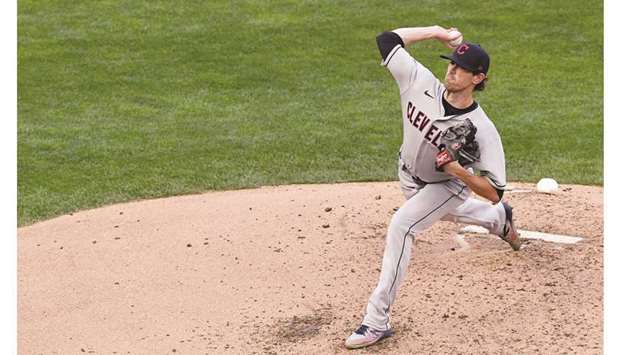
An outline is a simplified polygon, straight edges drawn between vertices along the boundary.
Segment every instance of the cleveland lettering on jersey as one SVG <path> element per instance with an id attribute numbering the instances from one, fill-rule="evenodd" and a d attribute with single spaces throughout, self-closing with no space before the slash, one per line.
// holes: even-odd
<path id="1" fill-rule="evenodd" d="M 425 113 L 420 110 L 419 109 L 417 115 L 413 118 L 416 108 L 410 100 L 407 105 L 407 117 L 410 123 L 415 127 L 421 132 L 423 132 L 426 126 L 430 123 L 430 119 Z M 432 123 L 427 132 L 423 135 L 426 140 L 438 148 L 438 139 L 442 132 L 441 130 Z"/>
<path id="2" fill-rule="evenodd" d="M 425 127 L 430 121 L 430 119 L 421 111 L 419 111 L 415 119 L 412 124 L 421 131 L 423 131 Z M 420 125 L 420 121 L 422 121 L 421 123 Z"/>

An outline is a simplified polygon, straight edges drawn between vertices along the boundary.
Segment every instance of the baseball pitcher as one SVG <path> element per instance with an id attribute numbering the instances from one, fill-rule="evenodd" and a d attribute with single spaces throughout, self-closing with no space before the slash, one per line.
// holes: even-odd
<path id="1" fill-rule="evenodd" d="M 433 26 L 428 27 L 402 28 L 379 34 L 376 39 L 382 59 L 381 65 L 388 69 L 398 85 L 403 119 L 403 141 L 399 153 L 398 176 L 406 201 L 393 216 L 388 228 L 380 276 L 376 289 L 371 294 L 361 326 L 346 339 L 345 344 L 349 349 L 368 346 L 393 334 L 389 313 L 408 266 L 413 238 L 440 220 L 445 220 L 482 226 L 506 241 L 516 252 L 522 245 L 512 219 L 512 207 L 501 201 L 506 183 L 504 152 L 500 137 L 493 123 L 482 108 L 474 99 L 474 92 L 484 89 L 491 58 L 480 45 L 462 41 L 459 30 Z M 454 51 L 449 56 L 441 55 L 448 63 L 443 83 L 405 49 L 414 43 L 429 39 L 439 40 Z M 472 191 L 491 202 L 486 202 L 470 197 Z"/>

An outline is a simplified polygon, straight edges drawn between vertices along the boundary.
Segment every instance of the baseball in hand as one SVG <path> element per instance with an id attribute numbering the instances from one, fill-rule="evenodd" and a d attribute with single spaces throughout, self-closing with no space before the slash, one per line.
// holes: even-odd
<path id="1" fill-rule="evenodd" d="M 461 44 L 463 40 L 463 37 L 461 33 L 457 30 L 451 30 L 448 34 L 450 39 L 448 43 L 453 48 L 455 48 Z"/>

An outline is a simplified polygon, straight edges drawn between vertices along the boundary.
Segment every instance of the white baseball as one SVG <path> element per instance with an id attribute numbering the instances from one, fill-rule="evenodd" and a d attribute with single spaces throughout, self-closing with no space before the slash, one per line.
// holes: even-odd
<path id="1" fill-rule="evenodd" d="M 556 192 L 559 188 L 558 184 L 554 179 L 550 178 L 542 178 L 537 184 L 537 190 L 538 192 L 547 193 L 552 193 Z"/>
<path id="2" fill-rule="evenodd" d="M 454 48 L 458 46 L 462 43 L 463 39 L 463 35 L 457 30 L 453 30 L 449 32 L 450 39 L 451 38 L 453 38 L 449 41 L 449 45 Z"/>

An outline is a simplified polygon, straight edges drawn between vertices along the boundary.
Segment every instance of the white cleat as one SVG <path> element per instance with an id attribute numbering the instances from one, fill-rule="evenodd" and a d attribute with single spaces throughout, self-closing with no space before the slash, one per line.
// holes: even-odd
<path id="1" fill-rule="evenodd" d="M 365 347 L 372 345 L 385 338 L 389 337 L 393 335 L 393 331 L 391 329 L 385 330 L 377 330 L 369 327 L 365 325 L 361 325 L 360 327 L 347 338 L 345 342 L 345 346 L 350 349 L 353 349 Z"/>

